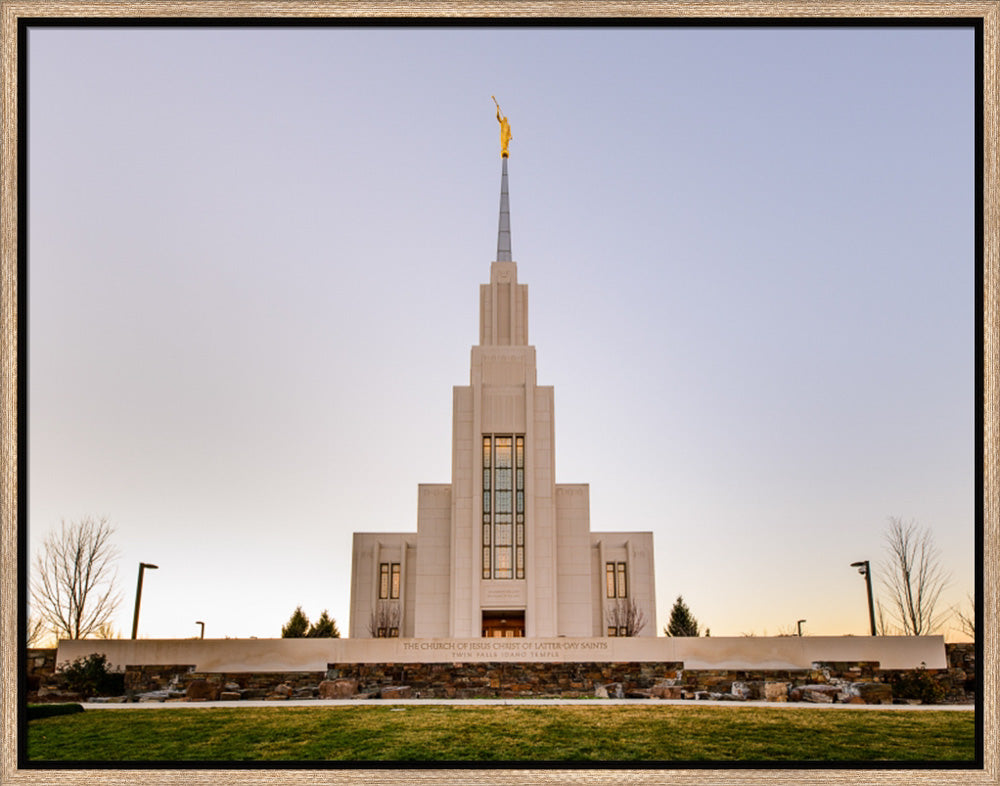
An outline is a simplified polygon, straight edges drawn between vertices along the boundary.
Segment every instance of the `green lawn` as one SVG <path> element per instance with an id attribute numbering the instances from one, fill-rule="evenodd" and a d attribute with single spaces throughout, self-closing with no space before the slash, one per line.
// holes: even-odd
<path id="1" fill-rule="evenodd" d="M 28 751 L 31 761 L 115 762 L 132 761 L 549 761 L 577 762 L 598 761 L 973 761 L 975 728 L 973 712 L 812 710 L 765 708 L 707 708 L 668 706 L 594 706 L 512 707 L 425 706 L 419 707 L 216 708 L 89 710 L 80 714 L 34 720 L 28 723 Z"/>

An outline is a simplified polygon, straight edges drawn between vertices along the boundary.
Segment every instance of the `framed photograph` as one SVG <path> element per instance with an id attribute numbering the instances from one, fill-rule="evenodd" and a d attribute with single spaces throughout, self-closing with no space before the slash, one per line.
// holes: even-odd
<path id="1" fill-rule="evenodd" d="M 4 51 L 2 236 L 3 706 L 5 782 L 116 780 L 351 782 L 801 782 L 802 776 L 833 782 L 996 783 L 997 476 L 997 7 L 991 3 L 435 4 L 137 2 L 123 5 L 1 1 Z M 334 697 L 351 707 L 332 725 L 309 700 Z M 36 706 L 87 705 L 82 714 L 36 720 Z"/>

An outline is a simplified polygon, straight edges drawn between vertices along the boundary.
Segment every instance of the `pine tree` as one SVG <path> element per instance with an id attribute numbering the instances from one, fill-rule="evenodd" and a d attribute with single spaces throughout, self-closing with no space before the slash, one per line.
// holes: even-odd
<path id="1" fill-rule="evenodd" d="M 699 636 L 699 628 L 698 623 L 684 602 L 682 596 L 679 595 L 672 608 L 668 625 L 664 630 L 666 636 Z"/>
<path id="2" fill-rule="evenodd" d="M 328 616 L 328 611 L 324 609 L 320 617 L 309 629 L 305 636 L 312 638 L 340 638 L 340 633 L 335 621 Z"/>
<path id="3" fill-rule="evenodd" d="M 281 632 L 282 638 L 299 638 L 306 637 L 309 629 L 309 621 L 299 605 L 297 606 L 286 625 L 283 626 Z"/>

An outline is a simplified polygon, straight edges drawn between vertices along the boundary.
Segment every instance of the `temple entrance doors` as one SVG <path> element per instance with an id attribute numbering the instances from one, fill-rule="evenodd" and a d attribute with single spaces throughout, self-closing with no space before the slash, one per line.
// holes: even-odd
<path id="1" fill-rule="evenodd" d="M 482 613 L 482 637 L 502 637 L 506 638 L 525 637 L 525 615 L 524 610 L 502 611 L 484 611 Z"/>

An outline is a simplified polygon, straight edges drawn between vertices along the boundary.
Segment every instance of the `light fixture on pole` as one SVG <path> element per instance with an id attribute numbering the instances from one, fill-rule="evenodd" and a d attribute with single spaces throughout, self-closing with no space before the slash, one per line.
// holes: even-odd
<path id="1" fill-rule="evenodd" d="M 797 621 L 797 628 L 798 636 L 801 637 L 802 635 L 802 624 L 806 622 L 808 620 L 802 619 L 801 619 Z"/>
<path id="2" fill-rule="evenodd" d="M 865 577 L 866 581 L 870 624 L 870 633 L 873 637 L 877 635 L 872 591 L 870 561 L 866 560 L 851 563 L 851 566 L 858 568 L 858 572 Z"/>
<path id="3" fill-rule="evenodd" d="M 137 636 L 138 623 L 142 589 L 144 572 L 145 569 L 157 569 L 158 565 L 140 562 L 139 567 L 137 586 L 134 610 L 133 623 L 131 638 L 136 640 Z"/>
<path id="4" fill-rule="evenodd" d="M 200 638 L 204 640 L 204 636 L 205 624 L 203 621 L 196 621 L 195 625 L 196 624 L 197 624 L 201 626 L 200 633 Z"/>

